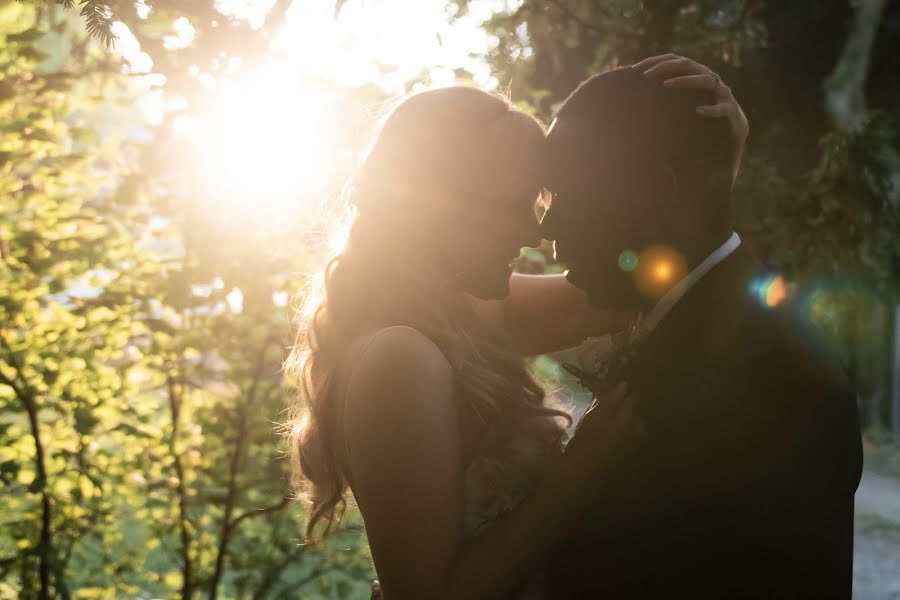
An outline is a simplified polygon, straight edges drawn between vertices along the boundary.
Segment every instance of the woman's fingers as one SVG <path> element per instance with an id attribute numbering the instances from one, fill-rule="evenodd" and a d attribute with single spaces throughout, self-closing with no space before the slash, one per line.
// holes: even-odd
<path id="1" fill-rule="evenodd" d="M 718 77 L 711 73 L 683 76 L 666 79 L 663 83 L 664 87 L 704 90 L 710 91 L 722 95 L 726 92 L 730 93 L 725 84 Z"/>
<path id="2" fill-rule="evenodd" d="M 696 109 L 697 114 L 707 117 L 731 117 L 734 112 L 734 105 L 730 103 L 722 103 L 710 106 L 698 106 Z"/>
<path id="3" fill-rule="evenodd" d="M 672 88 L 693 89 L 704 90 L 714 92 L 722 100 L 731 99 L 731 90 L 717 74 L 704 65 L 690 59 L 674 55 L 665 55 L 666 59 L 654 62 L 650 68 L 644 71 L 644 75 L 652 79 L 661 79 L 664 86 Z"/>
<path id="4" fill-rule="evenodd" d="M 708 68 L 692 60 L 681 57 L 666 60 L 658 63 L 643 72 L 644 75 L 650 79 L 663 80 L 681 76 L 710 74 L 712 72 Z"/>
<path id="5" fill-rule="evenodd" d="M 669 53 L 667 54 L 653 56 L 643 59 L 631 67 L 643 72 L 662 62 L 679 58 L 679 56 L 674 54 Z"/>
<path id="6" fill-rule="evenodd" d="M 637 63 L 633 67 L 641 71 L 645 77 L 662 82 L 664 86 L 671 88 L 692 89 L 709 91 L 715 94 L 715 104 L 697 107 L 696 112 L 703 117 L 719 118 L 725 117 L 729 120 L 735 151 L 734 176 L 738 173 L 744 145 L 749 132 L 749 124 L 745 114 L 729 88 L 717 74 L 704 65 L 690 59 L 673 54 L 667 54 L 648 58 Z"/>
<path id="7" fill-rule="evenodd" d="M 663 81 L 663 85 L 670 88 L 691 89 L 710 91 L 716 94 L 717 104 L 697 107 L 696 111 L 699 115 L 707 117 L 728 117 L 735 131 L 739 133 L 747 129 L 746 118 L 742 115 L 741 110 L 729 87 L 712 71 L 707 70 L 699 74 L 676 76 Z"/>
<path id="8" fill-rule="evenodd" d="M 746 117 L 737 101 L 732 97 L 730 97 L 714 105 L 698 106 L 696 109 L 697 114 L 706 117 L 717 118 L 724 117 L 728 118 L 730 126 L 734 134 L 735 142 L 741 147 L 749 132 L 749 124 Z"/>

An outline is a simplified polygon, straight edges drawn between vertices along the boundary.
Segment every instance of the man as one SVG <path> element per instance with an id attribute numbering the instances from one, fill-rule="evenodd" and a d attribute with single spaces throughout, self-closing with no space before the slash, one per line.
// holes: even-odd
<path id="1" fill-rule="evenodd" d="M 666 88 L 628 67 L 589 78 L 564 102 L 547 138 L 547 185 L 554 197 L 542 224 L 572 282 L 585 291 L 594 306 L 642 314 L 621 354 L 633 355 L 621 375 L 637 398 L 647 432 L 647 445 L 573 538 L 559 551 L 552 570 L 553 597 L 619 599 L 642 598 L 851 598 L 854 494 L 860 476 L 862 456 L 855 401 L 838 367 L 797 314 L 761 300 L 758 289 L 766 274 L 734 231 L 730 199 L 733 158 L 725 121 L 697 117 L 696 106 L 710 103 L 704 93 Z"/>

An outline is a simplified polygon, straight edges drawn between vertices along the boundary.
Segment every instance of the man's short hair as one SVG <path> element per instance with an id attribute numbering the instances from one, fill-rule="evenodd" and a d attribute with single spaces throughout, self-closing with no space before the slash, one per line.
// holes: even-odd
<path id="1" fill-rule="evenodd" d="M 599 74 L 583 82 L 565 101 L 559 110 L 548 137 L 551 164 L 563 165 L 586 164 L 596 159 L 600 148 L 618 155 L 617 159 L 637 168 L 650 164 L 664 164 L 673 169 L 681 186 L 686 186 L 725 207 L 729 205 L 732 178 L 733 150 L 727 119 L 702 117 L 696 113 L 696 106 L 715 104 L 714 94 L 706 91 L 669 88 L 647 78 L 639 71 L 630 67 L 622 67 Z"/>

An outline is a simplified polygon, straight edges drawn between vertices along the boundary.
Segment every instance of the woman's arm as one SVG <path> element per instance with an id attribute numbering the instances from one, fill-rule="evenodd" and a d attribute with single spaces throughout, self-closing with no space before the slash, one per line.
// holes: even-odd
<path id="1" fill-rule="evenodd" d="M 548 353 L 576 346 L 588 337 L 602 335 L 623 329 L 628 321 L 628 314 L 592 308 L 583 292 L 570 283 L 563 275 L 533 275 L 513 274 L 510 279 L 510 293 L 503 301 L 475 300 L 477 310 L 485 321 L 506 331 L 524 356 Z"/>
<path id="2" fill-rule="evenodd" d="M 568 451 L 543 485 L 532 496 L 477 537 L 466 541 L 463 534 L 464 504 L 464 469 L 452 369 L 435 344 L 414 329 L 398 327 L 383 331 L 367 348 L 348 387 L 344 421 L 353 490 L 364 518 L 375 565 L 385 597 L 390 600 L 417 599 L 489 599 L 506 597 L 529 580 L 594 502 L 642 431 L 631 399 L 625 398 L 621 389 L 592 410 L 580 428 L 580 443 L 574 451 Z M 585 427 L 596 430 L 586 436 Z"/>

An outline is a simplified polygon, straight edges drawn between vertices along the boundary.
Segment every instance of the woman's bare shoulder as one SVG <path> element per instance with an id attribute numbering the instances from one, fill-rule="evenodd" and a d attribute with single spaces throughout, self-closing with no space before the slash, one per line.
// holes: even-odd
<path id="1" fill-rule="evenodd" d="M 362 337 L 352 343 L 352 368 L 348 371 L 345 404 L 346 415 L 353 421 L 355 416 L 368 419 L 375 410 L 382 416 L 439 409 L 440 399 L 452 398 L 453 376 L 451 365 L 443 353 L 433 341 L 416 329 L 408 326 L 391 326 Z M 433 398 L 433 402 L 421 403 L 422 398 Z"/>
<path id="2" fill-rule="evenodd" d="M 345 448 L 348 470 L 355 482 L 354 493 L 371 498 L 372 486 L 378 487 L 392 476 L 383 470 L 403 465 L 412 472 L 419 473 L 430 470 L 443 476 L 457 471 L 460 447 L 458 411 L 454 396 L 454 380 L 451 366 L 438 347 L 425 335 L 411 327 L 390 327 L 380 331 L 366 340 L 348 381 L 344 401 L 343 427 L 345 432 Z"/>
<path id="3" fill-rule="evenodd" d="M 360 371 L 396 366 L 414 370 L 441 371 L 449 367 L 449 363 L 443 353 L 433 341 L 417 329 L 404 325 L 394 325 L 357 337 L 348 348 L 347 357 L 352 365 L 351 372 L 354 376 Z"/>

